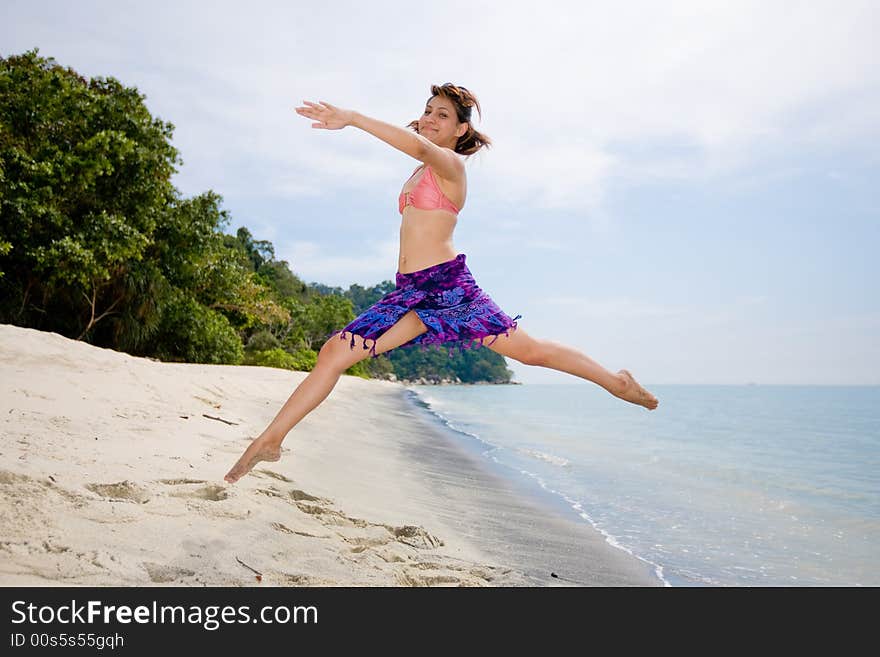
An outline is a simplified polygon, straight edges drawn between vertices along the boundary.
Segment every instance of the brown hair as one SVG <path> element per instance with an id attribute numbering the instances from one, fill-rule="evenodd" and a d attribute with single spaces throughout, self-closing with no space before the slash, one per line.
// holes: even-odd
<path id="1" fill-rule="evenodd" d="M 491 140 L 484 134 L 477 131 L 470 122 L 472 107 L 476 107 L 481 119 L 481 111 L 479 103 L 475 95 L 464 87 L 455 85 L 451 83 L 446 83 L 440 86 L 431 84 L 431 97 L 440 96 L 447 98 L 453 103 L 459 123 L 468 123 L 468 128 L 465 134 L 458 138 L 454 151 L 457 153 L 470 156 L 482 148 L 491 146 Z M 409 123 L 407 127 L 411 128 L 418 133 L 418 119 Z"/>

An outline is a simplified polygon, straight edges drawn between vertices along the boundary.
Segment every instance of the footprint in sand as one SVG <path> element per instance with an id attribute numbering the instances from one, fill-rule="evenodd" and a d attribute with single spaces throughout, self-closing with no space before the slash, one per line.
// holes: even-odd
<path id="1" fill-rule="evenodd" d="M 320 580 L 315 579 L 305 575 L 285 573 L 281 572 L 280 575 L 284 584 L 291 586 L 310 586 L 333 585 L 333 583 L 325 583 Z"/>
<path id="2" fill-rule="evenodd" d="M 293 483 L 293 481 L 285 476 L 275 472 L 268 470 L 262 469 L 260 470 L 254 470 L 253 473 L 256 474 L 262 474 L 275 479 L 282 481 L 286 483 Z"/>
<path id="3" fill-rule="evenodd" d="M 326 535 L 322 536 L 306 532 L 293 530 L 281 523 L 274 522 L 270 524 L 273 529 L 281 533 L 298 535 L 311 538 L 334 538 L 330 535 Z"/>
<path id="4" fill-rule="evenodd" d="M 264 495 L 284 499 L 291 499 L 295 502 L 306 501 L 328 505 L 333 503 L 329 500 L 314 496 L 297 489 L 292 489 L 286 493 L 271 485 L 269 488 L 261 489 L 256 489 L 255 492 Z"/>
<path id="5" fill-rule="evenodd" d="M 171 486 L 179 486 L 184 487 L 169 493 L 170 496 L 184 498 L 192 498 L 210 501 L 219 501 L 228 499 L 229 493 L 226 487 L 216 484 L 209 484 L 204 480 L 182 479 L 163 479 L 159 482 Z M 199 484 L 206 484 L 195 488 L 191 486 Z"/>
<path id="6" fill-rule="evenodd" d="M 296 501 L 307 501 L 316 502 L 324 504 L 330 504 L 330 501 L 322 498 L 313 496 L 301 490 L 294 489 L 289 491 L 289 497 Z"/>
<path id="7" fill-rule="evenodd" d="M 42 544 L 43 549 L 48 553 L 60 554 L 63 553 L 68 552 L 72 549 L 67 546 L 50 544 L 48 541 L 44 540 Z"/>
<path id="8" fill-rule="evenodd" d="M 407 569 L 394 574 L 399 585 L 411 587 L 458 586 L 465 586 L 469 584 L 457 577 L 446 574 L 424 574 L 411 570 Z M 469 585 L 474 586 L 474 584 Z"/>
<path id="9" fill-rule="evenodd" d="M 286 493 L 270 485 L 270 488 L 258 489 L 255 492 L 272 497 L 288 499 L 302 512 L 310 515 L 326 526 L 333 526 L 343 528 L 354 528 L 365 530 L 364 535 L 356 536 L 346 535 L 342 538 L 355 545 L 354 551 L 362 551 L 367 547 L 374 547 L 394 541 L 420 549 L 432 549 L 445 545 L 442 540 L 418 526 L 394 526 L 381 523 L 374 523 L 349 516 L 342 512 L 332 508 L 332 501 L 309 494 L 299 489 L 289 489 Z M 377 536 L 376 529 L 381 530 Z"/>
<path id="10" fill-rule="evenodd" d="M 445 545 L 442 540 L 426 531 L 421 527 L 408 525 L 400 527 L 396 527 L 384 525 L 389 532 L 394 536 L 397 541 L 418 548 L 435 548 Z"/>
<path id="11" fill-rule="evenodd" d="M 193 490 L 185 491 L 177 491 L 170 494 L 173 496 L 178 497 L 200 499 L 210 501 L 221 501 L 229 498 L 229 492 L 222 486 L 214 484 L 210 484 Z"/>
<path id="12" fill-rule="evenodd" d="M 142 565 L 153 583 L 165 583 L 170 582 L 187 577 L 195 576 L 195 572 L 190 570 L 167 565 L 158 564 L 149 562 L 143 562 Z"/>
<path id="13" fill-rule="evenodd" d="M 26 475 L 20 474 L 5 470 L 0 470 L 0 484 L 12 485 L 14 484 L 31 481 L 32 478 Z"/>
<path id="14" fill-rule="evenodd" d="M 85 488 L 111 501 L 120 501 L 136 503 L 146 503 L 150 498 L 148 491 L 142 487 L 127 480 L 119 482 L 107 484 L 93 483 L 86 484 Z"/>
<path id="15" fill-rule="evenodd" d="M 404 563 L 402 569 L 395 574 L 395 578 L 399 585 L 417 587 L 451 586 L 466 587 L 479 587 L 492 586 L 497 576 L 496 568 L 492 566 L 482 566 L 476 567 L 472 564 L 424 561 L 410 559 Z M 510 572 L 510 569 L 503 569 L 502 574 Z"/>
<path id="16" fill-rule="evenodd" d="M 400 563 L 400 569 L 394 576 L 398 585 L 407 586 L 484 586 L 489 584 L 491 577 L 482 572 L 468 571 L 460 566 L 429 561 L 422 562 L 411 550 L 435 549 L 444 545 L 443 541 L 420 526 L 408 525 L 398 526 L 372 522 L 349 516 L 333 507 L 333 501 L 318 497 L 296 488 L 283 489 L 272 485 L 265 488 L 258 488 L 252 492 L 287 501 L 303 513 L 307 514 L 329 529 L 348 544 L 350 557 L 359 562 L 364 559 L 378 558 L 388 563 Z M 321 536 L 294 530 L 279 522 L 273 522 L 269 524 L 275 532 L 319 538 L 332 538 L 333 535 Z M 288 481 L 286 477 L 270 471 L 252 471 L 258 476 L 269 477 L 282 481 Z M 294 585 L 314 585 L 314 582 L 288 579 L 287 583 Z"/>

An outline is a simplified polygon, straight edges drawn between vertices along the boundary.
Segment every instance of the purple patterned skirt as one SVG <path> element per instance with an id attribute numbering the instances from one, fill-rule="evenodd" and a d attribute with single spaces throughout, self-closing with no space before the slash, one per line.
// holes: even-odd
<path id="1" fill-rule="evenodd" d="M 490 297 L 478 287 L 465 262 L 467 256 L 461 252 L 454 259 L 420 270 L 404 274 L 396 272 L 396 289 L 383 297 L 345 327 L 329 334 L 327 338 L 340 334 L 340 339 L 344 340 L 347 332 L 352 334 L 350 348 L 355 348 L 354 333 L 364 338 L 364 350 L 369 348 L 372 358 L 378 357 L 375 348 L 376 340 L 408 312 L 414 310 L 428 330 L 399 347 L 419 346 L 423 352 L 432 344 L 439 350 L 445 345 L 457 345 L 460 353 L 463 349 L 482 347 L 481 338 L 495 336 L 489 344 L 493 344 L 500 334 L 516 330 L 518 315 L 512 319 L 502 311 Z M 367 340 L 372 340 L 373 346 L 367 347 Z M 449 347 L 449 357 L 453 355 L 454 349 Z"/>

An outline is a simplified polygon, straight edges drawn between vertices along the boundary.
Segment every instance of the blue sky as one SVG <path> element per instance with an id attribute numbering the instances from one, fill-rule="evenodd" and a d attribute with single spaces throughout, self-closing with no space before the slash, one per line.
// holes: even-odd
<path id="1" fill-rule="evenodd" d="M 536 15 L 534 2 L 337 2 L 320 5 L 274 2 L 52 2 L 5 0 L 0 4 L 0 55 L 34 48 L 87 76 L 113 76 L 145 93 L 151 113 L 175 125 L 174 142 L 184 160 L 174 182 L 185 196 L 211 189 L 222 195 L 234 228 L 245 224 L 306 280 L 342 286 L 394 280 L 400 224 L 396 196 L 418 162 L 359 129 L 317 130 L 292 110 L 304 100 L 329 102 L 402 126 L 419 116 L 434 84 L 452 81 L 476 92 L 484 113 L 475 125 L 495 143 L 468 161 L 468 197 L 453 238 L 480 286 L 532 336 L 570 344 L 612 370 L 628 368 L 644 383 L 880 384 L 880 310 L 876 251 L 880 245 L 880 48 L 873 34 L 880 20 L 877 2 L 545 2 Z M 507 360 L 523 383 L 578 383 L 574 376 Z"/>

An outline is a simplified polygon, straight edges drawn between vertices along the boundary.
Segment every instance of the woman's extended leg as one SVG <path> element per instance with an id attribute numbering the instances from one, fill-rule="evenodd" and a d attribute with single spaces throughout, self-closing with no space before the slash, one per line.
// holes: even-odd
<path id="1" fill-rule="evenodd" d="M 507 336 L 501 333 L 490 347 L 494 337 L 487 337 L 482 340 L 483 345 L 505 356 L 510 357 L 524 364 L 546 367 L 569 373 L 593 382 L 604 388 L 617 397 L 653 410 L 659 405 L 658 400 L 638 383 L 627 369 L 621 370 L 616 373 L 611 372 L 585 354 L 564 344 L 534 338 L 528 334 L 519 326 Z"/>
<path id="2" fill-rule="evenodd" d="M 337 336 L 330 337 L 320 350 L 316 366 L 293 392 L 269 425 L 251 444 L 225 477 L 226 482 L 234 483 L 261 461 L 276 461 L 280 459 L 282 442 L 288 433 L 298 422 L 327 398 L 343 373 L 356 363 L 370 356 L 370 351 L 363 348 L 363 340 L 359 335 L 354 335 L 355 347 L 351 349 L 349 333 L 344 340 Z M 406 314 L 376 340 L 375 353 L 383 353 L 406 343 L 428 329 L 413 310 Z"/>

